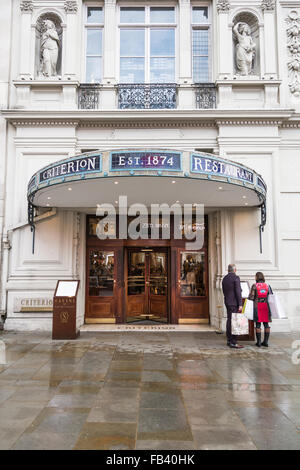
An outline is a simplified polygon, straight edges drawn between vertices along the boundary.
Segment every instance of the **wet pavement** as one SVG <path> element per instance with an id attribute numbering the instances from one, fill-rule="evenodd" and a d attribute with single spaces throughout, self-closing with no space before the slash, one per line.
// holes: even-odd
<path id="1" fill-rule="evenodd" d="M 292 347 L 293 341 L 300 340 L 300 334 L 272 334 L 270 348 L 257 348 L 251 343 L 245 343 L 245 349 L 239 351 L 226 348 L 224 334 L 173 332 L 124 332 L 84 333 L 75 341 L 52 341 L 48 333 L 24 333 L 0 332 L 0 341 L 4 341 L 6 348 L 6 365 L 0 365 L 0 449 L 106 449 L 110 450 L 147 449 L 155 450 L 234 449 L 300 449 L 300 365 L 293 364 L 292 355 L 296 351 Z"/>

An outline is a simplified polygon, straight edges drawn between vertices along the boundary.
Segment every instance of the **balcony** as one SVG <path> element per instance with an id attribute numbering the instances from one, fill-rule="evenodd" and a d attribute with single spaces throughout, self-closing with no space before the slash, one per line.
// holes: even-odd
<path id="1" fill-rule="evenodd" d="M 79 85 L 78 92 L 78 108 L 81 109 L 91 110 L 98 109 L 99 107 L 99 91 L 101 87 L 101 85 L 97 84 L 87 84 L 83 83 Z"/>
<path id="2" fill-rule="evenodd" d="M 118 94 L 118 105 L 119 109 L 176 109 L 176 94 L 177 88 L 176 84 L 117 84 Z"/>
<path id="3" fill-rule="evenodd" d="M 216 108 L 216 87 L 214 83 L 198 83 L 200 84 L 195 84 L 195 88 L 196 106 L 197 109 L 212 109 Z"/>

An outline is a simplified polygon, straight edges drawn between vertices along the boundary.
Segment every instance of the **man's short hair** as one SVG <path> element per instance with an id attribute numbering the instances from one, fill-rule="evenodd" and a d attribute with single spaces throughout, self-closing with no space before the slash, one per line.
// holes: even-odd
<path id="1" fill-rule="evenodd" d="M 235 272 L 236 268 L 236 265 L 234 264 L 229 264 L 228 266 L 228 270 L 229 274 L 231 272 Z"/>

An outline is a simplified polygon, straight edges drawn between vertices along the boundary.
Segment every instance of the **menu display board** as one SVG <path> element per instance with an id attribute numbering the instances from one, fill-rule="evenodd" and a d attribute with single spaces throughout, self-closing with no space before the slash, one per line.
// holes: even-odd
<path id="1" fill-rule="evenodd" d="M 76 294 L 79 282 L 80 281 L 66 281 L 60 280 L 62 281 L 58 281 L 58 283 L 56 293 L 56 297 L 74 297 Z"/>

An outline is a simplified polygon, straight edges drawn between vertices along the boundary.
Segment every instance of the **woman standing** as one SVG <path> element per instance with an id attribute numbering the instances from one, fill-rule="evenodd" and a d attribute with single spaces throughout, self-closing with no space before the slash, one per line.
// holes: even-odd
<path id="1" fill-rule="evenodd" d="M 256 283 L 252 285 L 250 293 L 248 299 L 254 301 L 254 320 L 256 324 L 256 335 L 257 339 L 256 346 L 261 347 L 261 346 L 268 347 L 268 343 L 270 335 L 270 329 L 269 322 L 273 322 L 272 321 L 271 313 L 268 301 L 268 296 L 273 293 L 271 287 L 265 282 L 265 278 L 262 272 L 256 272 Z M 261 323 L 265 324 L 264 325 L 264 331 L 265 333 L 263 342 L 261 342 Z"/>

